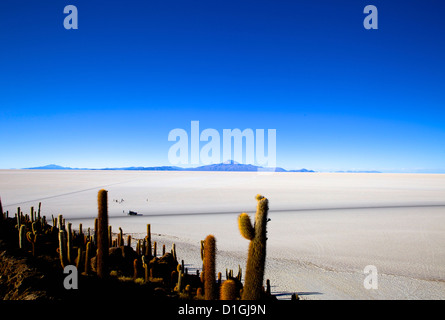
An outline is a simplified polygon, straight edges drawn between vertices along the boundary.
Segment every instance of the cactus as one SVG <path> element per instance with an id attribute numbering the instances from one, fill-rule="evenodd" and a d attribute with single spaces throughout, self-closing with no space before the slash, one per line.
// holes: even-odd
<path id="1" fill-rule="evenodd" d="M 88 241 L 86 245 L 85 262 L 85 271 L 84 269 L 85 274 L 89 274 L 90 268 L 90 261 L 92 250 L 92 245 L 91 241 Z"/>
<path id="2" fill-rule="evenodd" d="M 112 227 L 110 224 L 108 227 L 108 241 L 109 247 L 112 247 L 113 243 L 112 236 Z"/>
<path id="3" fill-rule="evenodd" d="M 177 283 L 178 279 L 178 272 L 175 270 L 174 269 L 171 273 L 170 279 L 171 279 L 170 281 L 171 285 L 175 285 L 173 284 Z"/>
<path id="4" fill-rule="evenodd" d="M 269 296 L 271 296 L 271 288 L 270 281 L 268 278 L 266 281 L 266 288 L 265 293 Z"/>
<path id="5" fill-rule="evenodd" d="M 93 242 L 96 246 L 97 245 L 97 241 L 98 229 L 98 225 L 99 221 L 98 218 L 95 218 L 94 223 L 94 229 Z"/>
<path id="6" fill-rule="evenodd" d="M 153 246 L 153 257 L 157 257 L 157 243 L 158 242 L 154 241 Z"/>
<path id="7" fill-rule="evenodd" d="M 173 256 L 173 258 L 176 262 L 177 261 L 176 246 L 174 242 L 172 245 L 172 247 L 171 252 Z"/>
<path id="8" fill-rule="evenodd" d="M 1 196 L 0 199 L 0 220 L 1 222 L 4 218 L 4 214 L 2 205 Z"/>
<path id="9" fill-rule="evenodd" d="M 214 300 L 217 298 L 216 285 L 215 263 L 216 249 L 216 238 L 212 235 L 208 235 L 205 240 L 204 247 L 204 292 L 206 300 Z"/>
<path id="10" fill-rule="evenodd" d="M 84 253 L 81 247 L 80 248 L 79 246 L 78 251 L 77 257 L 75 261 L 77 270 L 79 270 L 79 269 L 82 264 L 83 258 L 84 260 Z"/>
<path id="11" fill-rule="evenodd" d="M 32 255 L 35 256 L 35 248 L 37 241 L 37 233 L 29 232 L 27 232 L 26 235 L 27 240 L 31 243 L 32 247 Z"/>
<path id="12" fill-rule="evenodd" d="M 136 280 L 138 277 L 138 259 L 134 259 L 133 262 L 133 280 Z"/>
<path id="13" fill-rule="evenodd" d="M 178 273 L 178 279 L 177 288 L 178 292 L 182 292 L 184 289 L 185 279 L 184 274 L 182 270 L 179 270 Z"/>
<path id="14" fill-rule="evenodd" d="M 136 247 L 135 252 L 136 250 L 137 255 L 141 255 L 141 239 L 139 239 L 138 241 L 137 239 Z"/>
<path id="15" fill-rule="evenodd" d="M 142 256 L 142 263 L 144 270 L 144 278 L 146 283 L 148 282 L 149 278 L 149 267 L 148 262 L 145 256 Z"/>
<path id="16" fill-rule="evenodd" d="M 200 249 L 201 259 L 203 262 L 204 258 L 204 240 L 201 240 L 200 243 Z"/>
<path id="17" fill-rule="evenodd" d="M 108 213 L 107 190 L 101 189 L 98 193 L 98 203 L 97 238 L 97 254 L 96 261 L 97 265 L 96 268 L 97 274 L 99 278 L 106 278 L 108 274 L 108 267 L 107 263 L 109 246 L 108 245 Z"/>
<path id="18" fill-rule="evenodd" d="M 242 276 L 242 270 L 240 264 L 239 267 L 238 273 L 236 277 L 236 279 L 240 282 L 241 282 Z"/>
<path id="19" fill-rule="evenodd" d="M 261 195 L 257 195 L 256 198 L 258 200 L 254 226 L 251 225 L 250 218 L 246 213 L 242 213 L 238 218 L 238 222 L 241 235 L 250 241 L 246 269 L 245 283 L 242 296 L 242 300 L 257 300 L 261 298 L 264 273 L 266 253 L 266 227 L 268 220 L 267 216 L 268 210 L 268 200 Z"/>
<path id="20" fill-rule="evenodd" d="M 203 298 L 202 288 L 200 287 L 198 287 L 196 293 L 196 298 L 199 299 L 203 299 L 204 297 Z"/>
<path id="21" fill-rule="evenodd" d="M 127 235 L 127 246 L 130 247 L 131 247 L 131 235 Z"/>
<path id="22" fill-rule="evenodd" d="M 20 226 L 19 231 L 19 247 L 20 249 L 24 249 L 25 247 L 26 231 L 26 227 L 24 224 Z"/>
<path id="23" fill-rule="evenodd" d="M 41 202 L 39 202 L 37 215 L 39 220 L 40 220 L 41 216 Z"/>
<path id="24" fill-rule="evenodd" d="M 235 280 L 230 279 L 225 281 L 224 281 L 221 286 L 220 293 L 220 300 L 234 300 L 237 298 L 238 292 L 237 285 L 235 281 Z"/>
<path id="25" fill-rule="evenodd" d="M 33 234 L 37 234 L 38 233 L 38 229 L 37 224 L 36 222 L 33 222 L 31 226 L 31 229 Z"/>
<path id="26" fill-rule="evenodd" d="M 118 240 L 117 242 L 119 247 L 123 246 L 124 245 L 123 238 L 123 231 L 121 227 L 119 227 L 119 231 Z"/>
<path id="27" fill-rule="evenodd" d="M 152 256 L 151 248 L 152 250 L 151 243 L 151 225 L 149 224 L 147 224 L 147 236 L 145 237 L 146 241 L 146 247 L 145 255 L 148 256 L 148 259 L 151 260 Z"/>
<path id="28" fill-rule="evenodd" d="M 67 254 L 68 264 L 72 264 L 73 260 L 73 245 L 72 247 L 73 240 L 72 227 L 71 229 L 72 225 L 71 223 L 67 223 Z"/>
<path id="29" fill-rule="evenodd" d="M 58 227 L 59 231 L 62 230 L 64 230 L 65 229 L 64 220 L 62 215 L 59 215 L 58 217 L 57 224 L 58 222 Z"/>
<path id="30" fill-rule="evenodd" d="M 20 231 L 21 221 L 21 214 L 20 207 L 18 207 L 17 210 L 17 216 L 16 214 L 17 220 L 17 227 Z"/>
<path id="31" fill-rule="evenodd" d="M 60 230 L 59 233 L 59 255 L 62 268 L 66 268 L 65 267 L 67 264 L 67 255 L 66 244 L 67 240 L 66 231 L 64 230 Z"/>

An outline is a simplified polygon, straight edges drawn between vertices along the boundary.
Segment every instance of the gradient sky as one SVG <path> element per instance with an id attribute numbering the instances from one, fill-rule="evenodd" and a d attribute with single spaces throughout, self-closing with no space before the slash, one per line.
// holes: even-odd
<path id="1" fill-rule="evenodd" d="M 166 0 L 161 1 L 141 0 L 98 1 L 54 0 L 37 1 L 1 0 L 0 5 L 0 128 L 1 147 L 0 168 L 24 168 L 54 163 L 63 166 L 96 168 L 111 167 L 168 165 L 168 151 L 173 143 L 167 140 L 169 131 L 180 127 L 190 132 L 190 121 L 199 120 L 201 128 L 228 129 L 277 129 L 277 165 L 289 169 L 307 168 L 320 171 L 347 170 L 378 170 L 386 172 L 445 172 L 445 0 L 401 1 L 253 0 L 197 1 Z M 378 8 L 379 30 L 367 30 L 363 27 L 364 7 L 372 3 Z M 63 28 L 64 7 L 71 4 L 78 7 L 79 30 L 67 30 Z"/>

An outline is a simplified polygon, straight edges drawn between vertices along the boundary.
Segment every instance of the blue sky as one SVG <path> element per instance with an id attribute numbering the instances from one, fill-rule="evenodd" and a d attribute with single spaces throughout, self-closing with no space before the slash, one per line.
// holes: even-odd
<path id="1" fill-rule="evenodd" d="M 441 1 L 329 1 L 325 0 L 281 1 L 273 0 L 183 1 L 91 1 L 61 0 L 31 1 L 3 0 L 0 5 L 0 135 L 3 155 L 0 159 L 0 168 L 22 168 L 54 163 L 65 166 L 98 168 L 109 167 L 169 165 L 168 152 L 173 143 L 167 140 L 169 131 L 178 127 L 190 131 L 190 121 L 199 120 L 201 129 L 277 129 L 277 165 L 289 169 L 307 168 L 321 171 L 342 170 L 378 170 L 386 172 L 445 172 L 445 3 Z M 65 5 L 74 5 L 78 8 L 79 30 L 66 30 L 63 26 Z M 364 7 L 373 3 L 378 9 L 378 30 L 367 30 L 363 27 Z"/>

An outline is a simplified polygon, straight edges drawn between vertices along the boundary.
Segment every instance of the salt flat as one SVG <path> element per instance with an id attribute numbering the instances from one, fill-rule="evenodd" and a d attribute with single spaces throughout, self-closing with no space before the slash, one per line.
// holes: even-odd
<path id="1" fill-rule="evenodd" d="M 255 195 L 261 193 L 269 199 L 269 214 L 266 275 L 271 281 L 273 293 L 287 299 L 295 291 L 305 299 L 445 299 L 445 175 L 436 174 L 307 173 L 197 172 L 26 170 L 0 170 L 0 194 L 4 207 L 12 216 L 19 205 L 26 212 L 41 201 L 43 214 L 49 217 L 61 214 L 75 226 L 79 223 L 91 228 L 96 212 L 97 191 L 101 188 L 108 189 L 110 223 L 116 231 L 120 226 L 125 233 L 131 233 L 135 238 L 144 236 L 146 223 L 152 224 L 153 238 L 162 245 L 176 243 L 178 255 L 192 269 L 201 267 L 199 241 L 209 234 L 215 234 L 218 248 L 217 269 L 224 274 L 226 268 L 237 269 L 239 264 L 244 270 L 248 243 L 238 232 L 237 217 L 243 211 L 254 214 L 256 205 Z M 374 265 L 378 271 L 378 289 L 365 289 L 363 283 L 366 276 L 362 271 L 366 265 Z M 130 217 L 125 214 L 128 210 L 137 211 L 141 216 Z"/>

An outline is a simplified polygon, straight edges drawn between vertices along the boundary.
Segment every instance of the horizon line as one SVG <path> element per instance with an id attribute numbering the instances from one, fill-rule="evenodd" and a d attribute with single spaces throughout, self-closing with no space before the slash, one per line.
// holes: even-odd
<path id="1" fill-rule="evenodd" d="M 282 167 L 264 167 L 256 165 L 239 163 L 230 159 L 230 163 L 225 162 L 200 165 L 193 167 L 183 167 L 172 165 L 135 166 L 112 167 L 92 168 L 81 168 L 67 167 L 54 164 L 33 167 L 19 168 L 0 168 L 0 170 L 71 170 L 112 171 L 110 170 L 118 171 L 212 171 L 241 172 L 298 172 L 302 173 L 306 172 L 311 173 L 378 173 L 411 174 L 445 174 L 445 169 L 412 169 L 404 172 L 403 169 L 391 169 L 387 170 L 383 169 L 378 170 L 372 169 L 323 169 L 319 170 L 302 168 L 300 169 L 286 169 Z M 245 170 L 192 170 L 210 166 L 216 166 L 219 165 L 226 165 L 228 166 L 233 165 L 248 166 L 266 169 L 265 171 Z M 272 171 L 275 169 L 280 169 L 280 171 Z M 168 169 L 166 170 L 162 170 L 162 168 Z M 52 168 L 49 166 L 55 166 Z M 167 168 L 173 168 L 170 170 Z"/>

